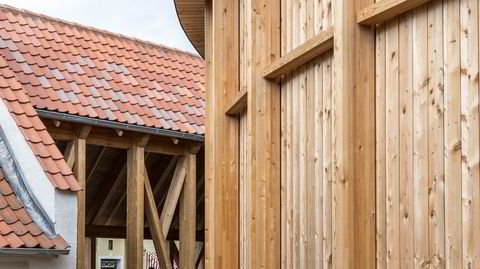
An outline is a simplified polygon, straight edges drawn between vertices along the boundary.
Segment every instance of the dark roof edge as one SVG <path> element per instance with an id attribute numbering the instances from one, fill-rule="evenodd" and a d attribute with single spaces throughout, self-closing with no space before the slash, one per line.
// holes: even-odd
<path id="1" fill-rule="evenodd" d="M 0 248 L 0 256 L 16 256 L 20 255 L 45 256 L 51 256 L 68 255 L 70 251 L 69 249 L 61 250 L 63 249 L 51 249 L 31 248 Z"/>
<path id="2" fill-rule="evenodd" d="M 204 143 L 205 140 L 204 135 L 193 134 L 170 130 L 163 129 L 123 123 L 108 120 L 96 119 L 91 118 L 52 111 L 36 109 L 37 112 L 41 118 L 67 121 L 77 123 L 103 127 L 122 130 L 154 135 L 158 136 L 162 136 L 195 141 Z"/>
<path id="3" fill-rule="evenodd" d="M 205 54 L 204 56 L 197 47 L 195 43 L 192 40 L 188 34 L 180 18 L 180 16 L 177 5 L 177 1 L 174 0 L 174 6 L 177 17 L 177 19 L 182 29 L 182 30 L 189 41 L 197 52 L 201 57 L 204 61 L 205 58 Z"/>

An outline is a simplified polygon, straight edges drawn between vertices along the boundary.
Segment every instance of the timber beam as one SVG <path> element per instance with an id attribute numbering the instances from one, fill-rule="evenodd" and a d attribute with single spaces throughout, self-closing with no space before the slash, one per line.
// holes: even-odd
<path id="1" fill-rule="evenodd" d="M 230 115 L 237 115 L 241 112 L 247 107 L 248 97 L 248 90 L 246 89 L 241 90 L 243 91 L 238 92 L 234 99 L 226 108 L 225 114 Z"/>
<path id="2" fill-rule="evenodd" d="M 329 50 L 333 49 L 334 37 L 334 32 L 333 27 L 331 27 L 321 32 L 317 35 L 298 47 L 267 66 L 263 71 L 263 77 L 269 79 L 277 79 L 301 66 Z"/>
<path id="3" fill-rule="evenodd" d="M 172 268 L 167 250 L 167 244 L 165 238 L 166 237 L 163 233 L 162 223 L 160 221 L 158 214 L 157 208 L 155 204 L 155 200 L 148 176 L 147 170 L 144 165 L 144 179 L 145 197 L 144 197 L 146 208 L 146 213 L 148 225 L 153 239 L 156 252 L 161 268 L 165 268 L 168 269 Z"/>
<path id="4" fill-rule="evenodd" d="M 362 9 L 357 15 L 357 23 L 364 25 L 375 25 L 383 22 L 402 14 L 422 5 L 432 0 L 383 0 L 372 4 Z"/>
<path id="5" fill-rule="evenodd" d="M 190 149 L 194 146 L 199 145 L 194 142 L 183 140 L 179 140 L 176 144 L 169 138 L 134 133 L 132 132 L 124 132 L 122 136 L 117 135 L 114 129 L 109 129 L 90 126 L 91 130 L 86 140 L 87 144 L 124 149 L 130 149 L 135 144 L 140 145 L 144 142 L 144 149 L 146 152 L 157 153 L 166 155 L 179 156 L 190 153 Z M 54 121 L 45 120 L 45 124 L 49 133 L 53 139 L 58 140 L 71 141 L 76 138 L 76 128 L 89 125 L 80 125 L 67 122 L 63 123 L 61 128 L 56 127 L 53 122 Z"/>
<path id="6" fill-rule="evenodd" d="M 126 239 L 126 226 L 96 225 L 86 225 L 86 236 L 89 237 L 103 238 Z M 179 229 L 175 229 L 171 228 L 169 232 L 165 239 L 168 241 L 176 241 L 180 240 L 180 233 Z M 205 230 L 195 230 L 195 237 L 197 242 L 203 242 L 205 235 Z M 149 228 L 144 228 L 144 239 L 152 240 L 152 235 Z"/>
<path id="7" fill-rule="evenodd" d="M 169 188 L 164 206 L 160 217 L 160 221 L 162 225 L 163 229 L 163 233 L 164 235 L 168 234 L 168 231 L 170 227 L 181 192 L 183 187 L 186 174 L 187 170 L 186 163 L 186 157 L 181 157 L 177 162 L 174 174 Z"/>

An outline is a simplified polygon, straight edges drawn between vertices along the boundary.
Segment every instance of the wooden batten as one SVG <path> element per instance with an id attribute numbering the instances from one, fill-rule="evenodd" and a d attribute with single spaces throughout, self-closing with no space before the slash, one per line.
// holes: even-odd
<path id="1" fill-rule="evenodd" d="M 264 78 L 272 79 L 276 79 L 289 72 L 317 57 L 323 53 L 333 48 L 334 36 L 334 31 L 332 26 L 312 38 L 280 58 L 270 64 L 264 69 L 263 74 Z"/>
<path id="2" fill-rule="evenodd" d="M 406 12 L 414 9 L 432 0 L 385 0 L 383 1 L 378 1 L 367 6 L 360 10 L 357 16 L 357 23 L 365 25 L 373 25 L 381 23 L 402 14 Z"/>
<path id="3" fill-rule="evenodd" d="M 142 268 L 143 264 L 143 252 L 144 212 L 144 148 L 134 145 L 128 150 L 127 157 L 127 224 L 126 249 L 126 260 L 127 268 Z"/>
<path id="4" fill-rule="evenodd" d="M 234 97 L 234 98 L 232 102 L 227 105 L 226 109 L 225 114 L 230 115 L 236 115 L 243 111 L 246 108 L 248 99 L 248 91 L 249 90 L 245 89 L 241 91 Z"/>

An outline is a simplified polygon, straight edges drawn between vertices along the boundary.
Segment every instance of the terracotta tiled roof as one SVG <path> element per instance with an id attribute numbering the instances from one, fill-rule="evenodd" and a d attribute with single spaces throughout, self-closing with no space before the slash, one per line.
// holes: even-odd
<path id="1" fill-rule="evenodd" d="M 9 183 L 5 178 L 2 170 L 0 167 L 0 248 L 33 248 L 56 249 L 68 249 L 68 243 L 59 235 L 52 239 L 48 238 L 32 220 L 26 209 L 23 206 L 13 191 Z"/>
<path id="2" fill-rule="evenodd" d="M 81 189 L 70 168 L 65 161 L 63 156 L 58 149 L 43 123 L 40 119 L 24 89 L 17 81 L 16 77 L 4 59 L 0 57 L 0 96 L 4 101 L 28 143 L 45 171 L 53 186 L 63 190 L 71 190 L 76 191 Z"/>
<path id="3" fill-rule="evenodd" d="M 54 111 L 92 118 L 202 135 L 204 134 L 204 121 L 205 69 L 203 60 L 198 56 L 154 44 L 91 28 L 50 18 L 45 16 L 0 6 L 0 52 L 14 73 L 17 80 L 36 109 Z"/>

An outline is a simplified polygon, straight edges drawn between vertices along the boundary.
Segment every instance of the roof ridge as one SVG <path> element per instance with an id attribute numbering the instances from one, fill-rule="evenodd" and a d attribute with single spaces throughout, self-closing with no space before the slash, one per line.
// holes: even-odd
<path id="1" fill-rule="evenodd" d="M 194 53 L 182 50 L 153 42 L 141 39 L 134 37 L 127 36 L 122 34 L 86 25 L 71 21 L 69 21 L 59 18 L 54 17 L 44 14 L 38 13 L 28 10 L 0 3 L 0 9 L 21 13 L 31 16 L 34 16 L 43 19 L 65 24 L 76 27 L 83 28 L 87 30 L 93 31 L 112 36 L 112 37 L 125 39 L 145 45 L 151 46 L 157 48 L 164 49 L 180 53 L 186 54 L 193 57 L 203 60 L 203 58 L 199 55 L 194 54 Z"/>

